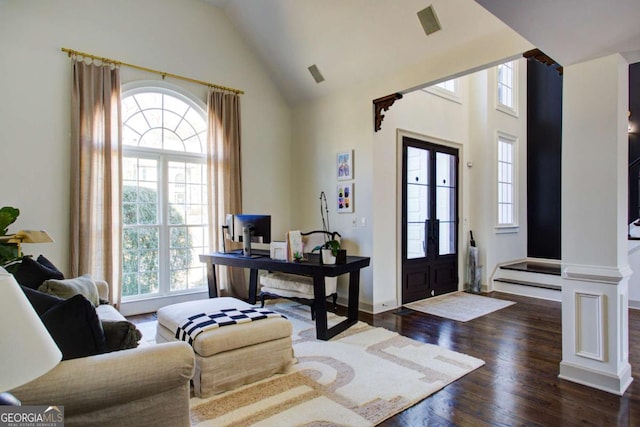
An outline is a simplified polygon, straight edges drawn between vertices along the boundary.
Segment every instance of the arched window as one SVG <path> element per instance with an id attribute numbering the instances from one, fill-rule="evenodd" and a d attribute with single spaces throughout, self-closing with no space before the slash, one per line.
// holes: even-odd
<path id="1" fill-rule="evenodd" d="M 208 249 L 206 150 L 206 119 L 203 104 L 174 89 L 154 84 L 142 85 L 123 91 L 122 103 L 123 155 L 122 195 L 123 241 L 123 300 L 129 300 L 147 296 L 162 296 L 189 291 L 206 286 L 206 272 L 203 264 L 199 262 L 198 255 Z"/>

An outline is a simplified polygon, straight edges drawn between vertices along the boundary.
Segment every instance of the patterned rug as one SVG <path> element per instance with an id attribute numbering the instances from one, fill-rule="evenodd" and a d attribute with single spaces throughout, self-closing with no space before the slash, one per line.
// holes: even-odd
<path id="1" fill-rule="evenodd" d="M 455 320 L 462 322 L 466 322 L 509 306 L 515 304 L 515 302 L 476 295 L 464 292 L 454 292 L 406 304 L 404 304 L 404 307 L 421 312 Z"/>
<path id="2" fill-rule="evenodd" d="M 327 342 L 315 340 L 315 327 L 311 321 L 309 307 L 278 300 L 269 307 L 284 314 L 293 324 L 294 351 L 297 362 L 287 374 L 275 376 L 239 389 L 205 399 L 191 398 L 192 426 L 373 426 L 409 407 L 484 364 L 482 360 L 436 346 L 418 342 L 381 328 L 372 327 L 360 322 Z M 330 326 L 342 319 L 329 313 Z"/>

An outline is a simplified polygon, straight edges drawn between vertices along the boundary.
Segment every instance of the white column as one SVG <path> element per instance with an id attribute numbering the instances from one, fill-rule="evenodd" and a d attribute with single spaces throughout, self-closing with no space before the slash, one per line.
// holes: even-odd
<path id="1" fill-rule="evenodd" d="M 628 361 L 628 282 L 631 272 L 628 265 L 627 232 L 627 179 L 628 157 L 627 115 L 628 105 L 628 63 L 618 54 L 565 67 L 563 82 L 562 189 L 562 261 L 563 267 L 562 310 L 563 359 L 560 365 L 560 378 L 569 380 L 620 395 L 625 391 L 631 382 L 631 367 Z"/>

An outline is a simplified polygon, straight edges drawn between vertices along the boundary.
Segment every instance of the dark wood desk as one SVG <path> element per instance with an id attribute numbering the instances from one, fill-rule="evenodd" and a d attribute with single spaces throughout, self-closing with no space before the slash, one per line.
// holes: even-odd
<path id="1" fill-rule="evenodd" d="M 308 254 L 308 260 L 298 263 L 270 259 L 267 251 L 252 251 L 261 256 L 249 258 L 237 253 L 225 253 L 219 252 L 200 255 L 200 261 L 206 263 L 209 292 L 209 298 L 218 297 L 215 265 L 223 265 L 250 269 L 249 302 L 255 305 L 258 285 L 258 270 L 264 270 L 288 273 L 308 276 L 313 278 L 316 315 L 316 339 L 327 340 L 345 330 L 357 322 L 358 315 L 360 270 L 370 265 L 370 257 L 348 256 L 345 264 L 328 265 L 319 263 L 319 255 L 313 254 Z M 324 278 L 337 276 L 349 273 L 348 313 L 347 319 L 329 329 L 327 325 L 327 317 Z"/>

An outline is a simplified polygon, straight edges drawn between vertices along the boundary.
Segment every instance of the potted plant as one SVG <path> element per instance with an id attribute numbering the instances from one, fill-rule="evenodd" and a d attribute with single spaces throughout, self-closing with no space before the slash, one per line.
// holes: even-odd
<path id="1" fill-rule="evenodd" d="M 346 250 L 341 249 L 340 241 L 336 240 L 335 237 L 336 233 L 330 231 L 328 212 L 328 207 L 325 194 L 322 190 L 320 194 L 320 209 L 323 226 L 323 230 L 325 234 L 325 241 L 323 245 L 315 247 L 312 251 L 320 250 L 320 262 L 324 264 L 339 264 L 346 263 Z M 326 236 L 331 236 L 331 239 L 330 239 Z M 323 209 L 323 203 L 324 205 L 324 212 Z M 325 216 L 325 211 L 326 213 L 326 219 Z"/>
<path id="2" fill-rule="evenodd" d="M 337 257 L 340 250 L 340 242 L 336 240 L 332 239 L 333 240 L 327 240 L 323 245 L 315 247 L 312 252 L 319 250 L 320 252 L 320 262 L 323 264 L 337 264 Z"/>

